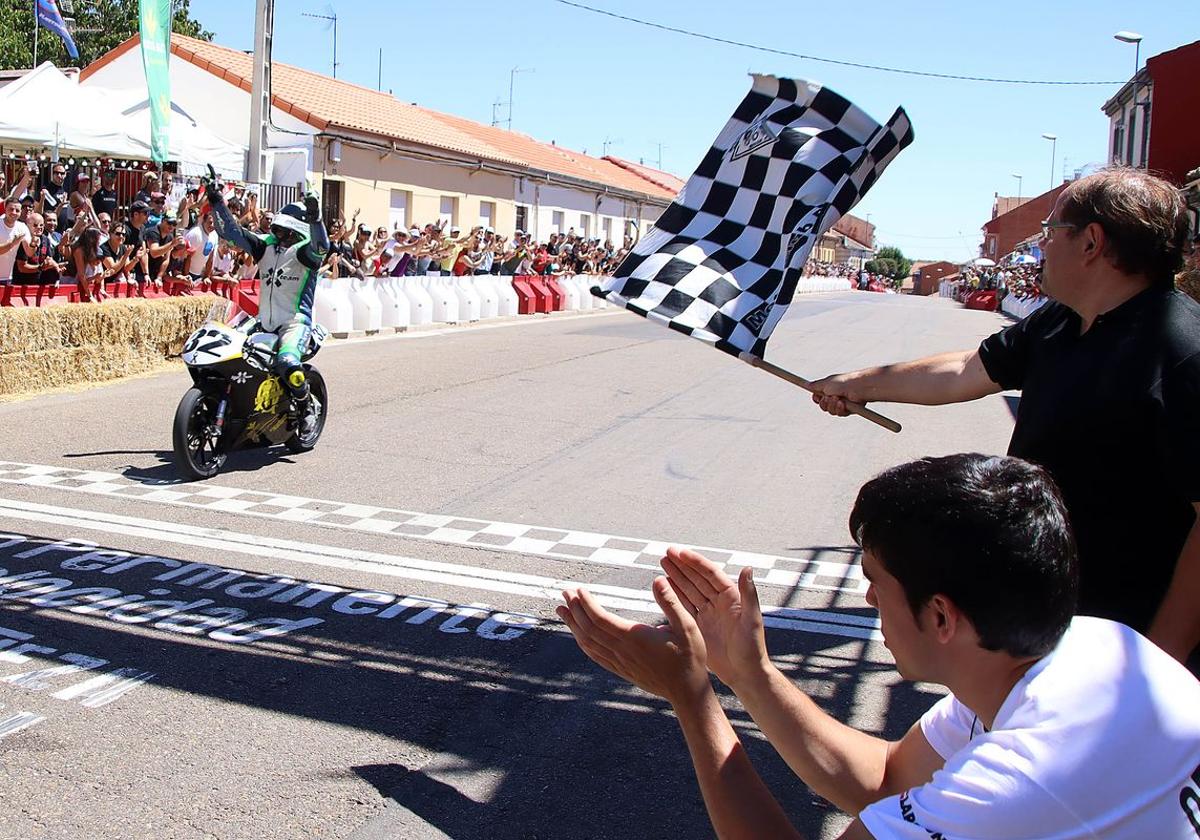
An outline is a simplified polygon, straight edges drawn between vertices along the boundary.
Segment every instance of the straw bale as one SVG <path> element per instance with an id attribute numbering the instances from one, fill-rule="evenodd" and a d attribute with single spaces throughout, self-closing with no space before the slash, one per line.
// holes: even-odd
<path id="1" fill-rule="evenodd" d="M 98 382 L 143 373 L 162 366 L 166 358 L 154 346 L 93 345 L 10 355 L 0 359 L 0 395 L 31 392 L 85 382 Z"/>
<path id="2" fill-rule="evenodd" d="M 28 392 L 82 382 L 97 382 L 141 373 L 161 367 L 168 358 L 179 355 L 187 336 L 202 323 L 215 298 L 207 295 L 150 300 L 115 300 L 96 305 L 67 305 L 36 309 L 0 309 L 0 394 Z"/>

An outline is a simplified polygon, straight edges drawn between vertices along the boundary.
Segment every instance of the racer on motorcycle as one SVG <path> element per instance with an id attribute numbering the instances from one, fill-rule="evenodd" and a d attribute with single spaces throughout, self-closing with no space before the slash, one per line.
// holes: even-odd
<path id="1" fill-rule="evenodd" d="M 258 318 L 264 331 L 275 333 L 279 338 L 273 365 L 274 372 L 288 389 L 291 399 L 290 415 L 294 424 L 303 416 L 310 389 L 300 360 L 309 341 L 313 322 L 313 305 L 319 269 L 330 246 L 326 230 L 320 218 L 318 197 L 312 193 L 304 195 L 304 206 L 292 202 L 275 214 L 268 235 L 262 235 L 239 225 L 227 208 L 215 173 L 210 165 L 210 177 L 206 183 L 207 198 L 214 212 L 218 236 L 255 257 L 259 270 L 261 294 Z"/>

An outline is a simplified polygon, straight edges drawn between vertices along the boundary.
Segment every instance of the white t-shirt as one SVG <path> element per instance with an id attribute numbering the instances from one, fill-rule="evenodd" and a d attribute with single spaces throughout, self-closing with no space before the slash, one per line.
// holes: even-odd
<path id="1" fill-rule="evenodd" d="M 1008 695 L 990 732 L 952 695 L 943 698 L 919 721 L 923 735 L 946 763 L 927 784 L 872 804 L 858 815 L 876 840 L 1083 840 L 1196 840 L 1200 835 L 1200 684 L 1190 672 L 1131 628 L 1099 618 L 1076 617 L 1055 650 L 1029 670 Z"/>
<path id="2" fill-rule="evenodd" d="M 17 220 L 10 228 L 0 216 L 0 245 L 6 245 L 16 239 L 23 239 L 27 242 L 31 242 L 31 234 L 26 224 Z M 21 248 L 18 244 L 4 254 L 0 254 L 0 281 L 11 281 L 14 266 Z"/>
<path id="3" fill-rule="evenodd" d="M 213 259 L 213 269 L 215 274 L 228 274 L 232 272 L 234 259 L 231 251 L 225 251 L 224 256 L 219 249 Z"/>
<path id="4" fill-rule="evenodd" d="M 216 248 L 218 243 L 218 235 L 215 230 L 206 234 L 201 226 L 197 226 L 190 229 L 187 233 L 185 239 L 190 252 L 187 270 L 189 274 L 197 276 L 203 275 L 206 267 L 209 256 Z"/>

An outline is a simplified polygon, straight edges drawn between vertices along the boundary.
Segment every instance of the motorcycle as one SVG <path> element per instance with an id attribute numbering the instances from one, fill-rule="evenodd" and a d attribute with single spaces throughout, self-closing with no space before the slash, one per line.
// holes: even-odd
<path id="1" fill-rule="evenodd" d="M 263 332 L 259 321 L 227 301 L 215 304 L 202 326 L 191 335 L 184 346 L 182 356 L 194 384 L 183 396 L 174 415 L 173 448 L 178 471 L 188 480 L 210 479 L 222 468 L 230 451 L 282 444 L 295 454 L 313 450 L 324 428 L 328 407 L 327 386 L 318 369 L 308 363 L 329 335 L 319 324 L 312 328 L 310 341 L 301 358 L 311 395 L 299 416 L 293 416 L 290 393 L 272 369 L 278 338 L 274 333 Z"/>

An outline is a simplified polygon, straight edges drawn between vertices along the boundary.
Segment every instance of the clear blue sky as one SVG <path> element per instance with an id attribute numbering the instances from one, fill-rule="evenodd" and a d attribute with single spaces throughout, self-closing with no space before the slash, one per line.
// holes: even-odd
<path id="1" fill-rule="evenodd" d="M 1063 170 L 1105 161 L 1108 122 L 1099 109 L 1120 84 L 1077 86 L 1008 85 L 931 79 L 844 67 L 699 40 L 589 13 L 551 0 L 519 0 L 505 4 L 464 0 L 448 3 L 276 0 L 275 60 L 330 73 L 332 36 L 325 23 L 301 14 L 338 14 L 338 77 L 374 88 L 383 47 L 383 87 L 404 100 L 490 124 L 494 102 L 507 100 L 511 68 L 533 68 L 516 76 L 513 129 L 598 156 L 607 138 L 611 154 L 655 164 L 662 144 L 662 167 L 686 179 L 749 87 L 748 70 L 826 83 L 883 122 L 898 104 L 906 107 L 917 138 L 854 211 L 877 225 L 880 244 L 898 244 L 910 257 L 962 259 L 976 253 L 979 226 L 990 217 L 993 194 L 1016 195 L 1015 173 L 1023 174 L 1022 195 L 1040 193 L 1050 186 L 1052 148 L 1042 133 L 1057 134 L 1056 183 Z M 1180 0 L 1135 3 L 1111 0 L 980 3 L 943 0 L 800 3 L 790 0 L 702 2 L 683 0 L 582 0 L 604 10 L 751 44 L 808 55 L 933 72 L 1022 79 L 1126 81 L 1133 73 L 1134 47 L 1111 38 L 1118 29 L 1142 33 L 1141 60 L 1200 38 L 1200 1 Z M 222 44 L 242 50 L 252 47 L 254 0 L 192 0 L 192 13 Z"/>

